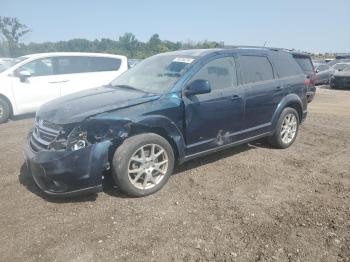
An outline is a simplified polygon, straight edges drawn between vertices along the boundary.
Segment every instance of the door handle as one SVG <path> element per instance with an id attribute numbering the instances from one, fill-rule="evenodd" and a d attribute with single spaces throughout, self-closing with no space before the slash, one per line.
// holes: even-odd
<path id="1" fill-rule="evenodd" d="M 231 100 L 236 101 L 234 100 L 238 100 L 242 98 L 240 95 L 233 95 L 232 97 L 231 95 Z"/>
<path id="2" fill-rule="evenodd" d="M 283 87 L 281 86 L 277 86 L 276 88 L 275 86 L 275 91 L 278 92 L 283 90 Z"/>
<path id="3" fill-rule="evenodd" d="M 70 81 L 68 80 L 64 80 L 60 81 L 53 81 L 47 83 L 53 84 L 62 83 Z"/>

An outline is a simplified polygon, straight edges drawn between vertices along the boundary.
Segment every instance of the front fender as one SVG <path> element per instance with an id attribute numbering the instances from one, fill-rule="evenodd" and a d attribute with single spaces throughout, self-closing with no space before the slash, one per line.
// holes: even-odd
<path id="1" fill-rule="evenodd" d="M 144 116 L 140 116 L 133 118 L 127 118 L 113 117 L 107 116 L 90 119 L 84 125 L 96 125 L 105 124 L 109 126 L 113 131 L 113 135 L 108 137 L 107 139 L 118 141 L 118 143 L 122 143 L 126 138 L 135 134 L 145 131 L 160 131 L 162 135 L 164 135 L 169 138 L 174 142 L 178 154 L 178 158 L 180 162 L 181 162 L 185 155 L 185 142 L 182 133 L 177 125 L 170 119 L 165 116 L 161 115 L 148 115 Z"/>
<path id="2" fill-rule="evenodd" d="M 148 116 L 143 116 L 134 120 L 133 123 L 137 125 L 145 127 L 147 129 L 159 129 L 163 130 L 166 134 L 175 144 L 177 148 L 178 158 L 178 159 L 181 163 L 182 160 L 185 156 L 185 141 L 183 136 L 182 133 L 177 125 L 170 119 L 165 116 L 161 115 L 146 115 Z"/>

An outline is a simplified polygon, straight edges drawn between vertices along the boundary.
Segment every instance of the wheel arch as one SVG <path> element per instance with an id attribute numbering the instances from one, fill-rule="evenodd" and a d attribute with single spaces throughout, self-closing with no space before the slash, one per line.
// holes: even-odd
<path id="1" fill-rule="evenodd" d="M 176 124 L 166 117 L 164 116 L 148 116 L 137 121 L 133 121 L 130 125 L 130 131 L 128 132 L 128 136 L 133 136 L 138 134 L 147 133 L 153 133 L 158 135 L 162 137 L 167 140 L 173 149 L 175 160 L 180 162 L 184 159 L 185 155 L 185 144 L 184 139 L 182 133 L 176 125 Z"/>
<path id="2" fill-rule="evenodd" d="M 117 148 L 123 143 L 125 139 L 139 134 L 148 133 L 153 133 L 158 135 L 162 137 L 167 140 L 172 147 L 174 154 L 175 159 L 181 163 L 185 156 L 185 142 L 182 133 L 178 127 L 175 123 L 165 116 L 161 115 L 149 115 L 135 118 L 102 118 L 104 119 L 93 118 L 88 121 L 87 125 L 97 125 L 102 123 L 108 126 L 114 130 L 114 136 L 110 138 L 112 142 L 112 144 L 109 149 L 109 158 L 111 158 Z"/>
<path id="3" fill-rule="evenodd" d="M 14 111 L 13 110 L 13 106 L 9 98 L 6 96 L 0 93 L 0 98 L 5 100 L 8 104 L 10 109 L 10 117 L 13 116 Z"/>
<path id="4" fill-rule="evenodd" d="M 280 116 L 283 110 L 288 107 L 294 108 L 297 112 L 299 117 L 299 122 L 301 122 L 303 118 L 303 111 L 302 102 L 300 98 L 295 94 L 291 94 L 287 96 L 286 96 L 279 104 L 273 116 L 272 122 L 274 128 L 275 127 Z"/>

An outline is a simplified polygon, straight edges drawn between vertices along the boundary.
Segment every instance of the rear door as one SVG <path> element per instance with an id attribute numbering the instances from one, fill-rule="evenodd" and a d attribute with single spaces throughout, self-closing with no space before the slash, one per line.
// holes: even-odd
<path id="1" fill-rule="evenodd" d="M 278 79 L 276 79 L 275 72 L 269 58 L 263 55 L 240 55 L 238 58 L 240 68 L 241 82 L 244 93 L 245 100 L 244 101 L 244 127 L 245 131 L 241 138 L 250 137 L 260 134 L 264 132 L 268 132 L 271 128 L 271 123 L 273 115 L 279 103 L 284 95 L 284 89 L 285 90 Z"/>
<path id="2" fill-rule="evenodd" d="M 14 73 L 15 77 L 12 78 L 12 86 L 18 112 L 21 113 L 28 113 L 36 111 L 41 105 L 47 102 L 60 96 L 60 82 L 59 78 L 55 73 L 55 68 L 53 58 L 40 58 L 27 63 L 17 69 Z M 23 83 L 18 76 L 20 71 L 26 71 L 30 72 L 31 76 L 27 78 Z"/>
<path id="3" fill-rule="evenodd" d="M 233 57 L 217 58 L 207 63 L 191 78 L 190 82 L 199 79 L 204 80 L 208 80 L 211 86 L 211 92 L 206 94 L 194 95 L 183 98 L 185 106 L 186 126 L 186 142 L 188 146 L 187 150 L 187 154 L 194 154 L 205 150 L 210 149 L 232 142 L 235 138 L 233 134 L 241 130 L 243 106 L 241 90 L 237 84 L 237 78 L 235 66 L 235 61 Z"/>
<path id="4" fill-rule="evenodd" d="M 60 57 L 57 57 L 57 61 L 58 73 L 61 78 L 61 95 L 65 95 L 87 89 L 97 87 L 108 84 L 114 79 L 121 74 L 121 59 L 115 58 L 105 57 L 83 56 L 64 56 Z"/>

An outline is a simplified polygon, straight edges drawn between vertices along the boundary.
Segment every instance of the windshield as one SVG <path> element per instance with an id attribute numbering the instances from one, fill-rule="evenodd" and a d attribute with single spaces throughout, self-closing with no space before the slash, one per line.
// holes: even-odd
<path id="1" fill-rule="evenodd" d="M 190 64 L 194 61 L 194 57 L 186 57 L 177 55 L 163 54 L 153 56 L 141 62 L 126 72 L 116 79 L 112 81 L 111 86 L 116 87 L 128 87 L 151 93 L 164 93 L 181 77 L 188 68 Z"/>
<path id="2" fill-rule="evenodd" d="M 25 60 L 29 58 L 27 57 L 17 57 L 19 58 L 15 58 L 11 60 L 7 60 L 2 62 L 0 60 L 0 73 L 13 66 L 20 62 L 24 61 Z"/>

